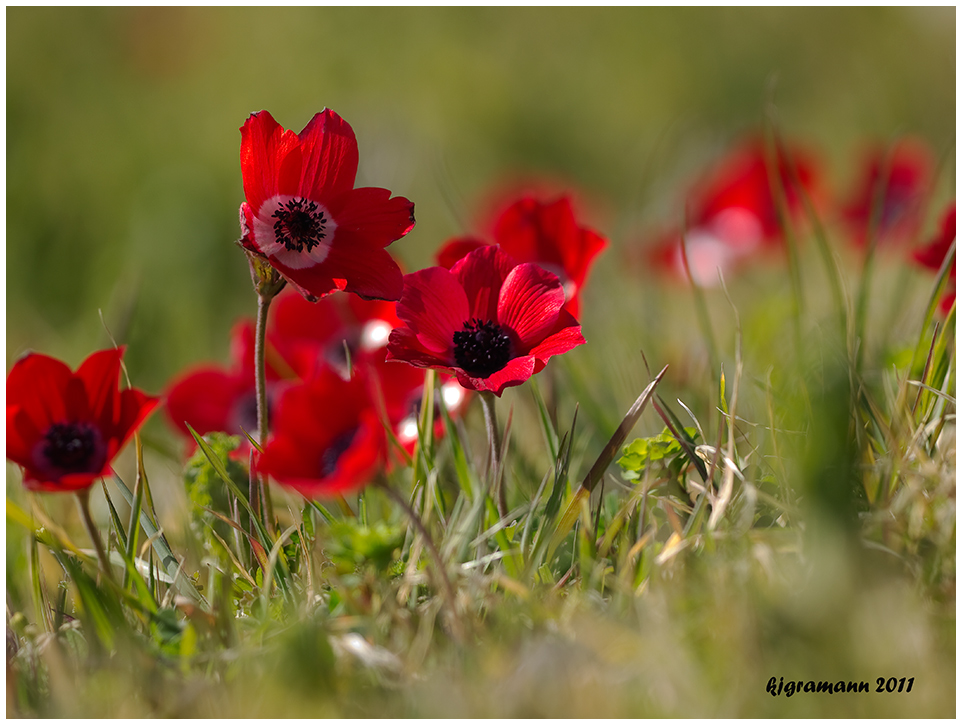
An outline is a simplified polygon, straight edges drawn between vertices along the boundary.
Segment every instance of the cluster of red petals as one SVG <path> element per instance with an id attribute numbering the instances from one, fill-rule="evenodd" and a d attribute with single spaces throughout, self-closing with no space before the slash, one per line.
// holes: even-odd
<path id="1" fill-rule="evenodd" d="M 563 353 L 585 342 L 578 322 L 565 307 L 564 289 L 558 277 L 533 263 L 519 263 L 498 246 L 484 246 L 471 252 L 448 269 L 434 266 L 405 276 L 403 294 L 397 305 L 397 313 L 404 325 L 391 332 L 386 359 L 403 361 L 415 366 L 453 372 L 462 386 L 470 390 L 489 391 L 499 396 L 506 387 L 519 385 L 543 368 L 551 356 Z"/>
<path id="2" fill-rule="evenodd" d="M 607 241 L 595 231 L 578 224 L 570 195 L 563 195 L 551 201 L 541 201 L 532 193 L 524 193 L 497 215 L 493 227 L 493 241 L 518 262 L 532 262 L 557 275 L 562 280 L 569 312 L 578 317 L 580 304 L 579 295 L 594 259 L 607 245 Z M 439 265 L 448 269 L 470 252 L 487 244 L 479 238 L 469 236 L 452 239 L 435 256 Z"/>
<path id="3" fill-rule="evenodd" d="M 172 425 L 189 440 L 193 441 L 188 425 L 201 435 L 216 431 L 242 436 L 240 452 L 245 458 L 248 447 L 245 432 L 256 439 L 258 431 L 254 363 L 254 323 L 250 319 L 236 323 L 232 330 L 230 350 L 231 364 L 227 367 L 211 364 L 200 365 L 187 370 L 170 382 L 166 394 L 166 414 Z M 277 398 L 287 383 L 269 359 L 266 368 L 268 415 L 269 420 Z"/>
<path id="4" fill-rule="evenodd" d="M 309 380 L 291 387 L 283 393 L 279 402 L 271 436 L 256 464 L 258 471 L 310 498 L 329 496 L 352 490 L 368 482 L 374 470 L 386 462 L 386 437 L 363 374 L 358 374 L 346 381 L 332 369 L 325 369 Z"/>
<path id="5" fill-rule="evenodd" d="M 384 358 L 384 351 L 390 331 L 399 324 L 394 303 L 378 300 L 365 300 L 352 294 L 333 294 L 313 303 L 296 294 L 282 293 L 272 303 L 268 337 L 270 348 L 280 356 L 298 378 L 308 379 L 323 367 L 332 367 L 344 377 L 350 377 L 349 362 L 352 367 Z"/>
<path id="6" fill-rule="evenodd" d="M 873 223 L 873 215 L 877 215 L 876 239 L 879 244 L 910 243 L 918 236 L 923 220 L 924 204 L 933 180 L 934 161 L 928 147 L 919 140 L 907 138 L 890 149 L 876 148 L 867 152 L 858 180 L 847 201 L 841 209 L 841 216 L 857 246 L 865 246 Z"/>
<path id="7" fill-rule="evenodd" d="M 929 244 L 913 252 L 912 256 L 914 260 L 924 267 L 937 272 L 942 266 L 956 239 L 956 205 L 953 201 L 943 214 L 939 231 Z M 954 264 L 950 267 L 949 276 L 951 288 L 940 302 L 940 309 L 943 314 L 947 314 L 955 302 L 956 294 L 955 288 L 956 268 Z"/>
<path id="8" fill-rule="evenodd" d="M 332 110 L 317 113 L 299 134 L 281 127 L 266 110 L 251 115 L 243 126 L 240 159 L 246 200 L 240 208 L 243 245 L 252 252 L 267 258 L 275 269 L 309 299 L 318 298 L 336 290 L 346 290 L 371 299 L 397 300 L 401 295 L 402 275 L 398 266 L 384 248 L 409 232 L 414 227 L 413 203 L 402 197 L 392 197 L 390 191 L 380 188 L 354 188 L 358 165 L 358 148 L 353 129 Z"/>
<path id="9" fill-rule="evenodd" d="M 784 235 L 783 223 L 796 224 L 800 219 L 805 197 L 817 202 L 822 193 L 819 169 L 812 155 L 800 149 L 783 147 L 770 160 L 762 140 L 753 139 L 738 147 L 718 164 L 690 193 L 688 207 L 688 228 L 684 236 L 684 252 L 682 246 L 682 232 L 676 231 L 662 235 L 661 240 L 652 246 L 648 258 L 653 265 L 680 279 L 687 279 L 685 256 L 690 274 L 699 285 L 708 286 L 718 284 L 718 268 L 725 272 L 736 270 L 764 251 L 779 246 Z M 783 201 L 787 217 L 780 220 L 779 208 Z M 776 175 L 772 173 L 771 165 L 777 165 Z M 775 192 L 783 198 L 777 201 Z"/>
<path id="10" fill-rule="evenodd" d="M 119 384 L 123 348 L 96 351 L 86 359 L 74 373 L 62 362 L 46 355 L 31 353 L 15 362 L 7 378 L 7 458 L 23 468 L 25 487 L 31 490 L 69 492 L 86 488 L 99 478 L 110 474 L 112 462 L 121 449 L 159 403 L 159 399 L 132 388 L 119 391 Z"/>
<path id="11" fill-rule="evenodd" d="M 347 293 L 335 293 L 312 303 L 296 293 L 284 291 L 272 303 L 268 327 L 266 356 L 268 415 L 274 440 L 279 432 L 274 422 L 291 416 L 280 408 L 299 405 L 298 398 L 309 394 L 317 404 L 323 391 L 335 388 L 333 383 L 312 387 L 313 381 L 333 374 L 343 381 L 363 380 L 367 397 L 354 396 L 386 420 L 405 449 L 412 453 L 417 440 L 417 417 L 425 381 L 425 371 L 407 366 L 385 365 L 386 346 L 391 330 L 400 324 L 394 303 L 363 299 Z M 250 450 L 244 432 L 256 437 L 257 430 L 254 367 L 254 321 L 242 321 L 233 328 L 231 346 L 231 363 L 229 367 L 207 364 L 188 370 L 173 381 L 166 394 L 168 416 L 175 428 L 191 441 L 188 424 L 201 435 L 218 430 L 243 437 L 237 455 L 245 461 Z M 450 415 L 455 416 L 462 410 L 467 396 L 452 380 L 441 385 L 442 398 Z M 435 436 L 443 436 L 443 422 L 436 415 Z M 353 485 L 361 485 L 366 481 L 356 480 Z"/>

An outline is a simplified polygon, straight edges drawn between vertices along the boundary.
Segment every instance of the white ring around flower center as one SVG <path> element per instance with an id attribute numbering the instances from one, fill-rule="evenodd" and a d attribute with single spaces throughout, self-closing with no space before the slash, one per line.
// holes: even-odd
<path id="1" fill-rule="evenodd" d="M 277 260 L 286 267 L 293 269 L 302 269 L 314 266 L 324 261 L 328 255 L 337 224 L 333 220 L 329 211 L 318 203 L 304 198 L 305 203 L 311 203 L 317 205 L 312 215 L 324 217 L 323 226 L 324 238 L 310 250 L 306 248 L 301 251 L 287 249 L 283 241 L 278 241 L 275 225 L 278 219 L 273 214 L 300 197 L 285 195 L 276 195 L 263 202 L 253 220 L 253 236 L 255 244 L 262 253 Z"/>

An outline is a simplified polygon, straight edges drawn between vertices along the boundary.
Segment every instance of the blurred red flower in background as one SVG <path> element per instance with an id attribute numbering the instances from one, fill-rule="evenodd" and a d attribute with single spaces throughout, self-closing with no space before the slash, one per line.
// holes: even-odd
<path id="1" fill-rule="evenodd" d="M 872 221 L 872 214 L 878 204 L 878 224 L 876 232 L 878 244 L 912 243 L 921 229 L 925 201 L 932 185 L 934 164 L 931 153 L 926 145 L 917 139 L 908 138 L 902 140 L 891 149 L 875 148 L 866 153 L 858 180 L 841 211 L 842 219 L 848 228 L 856 245 L 862 247 L 866 245 Z"/>
<path id="2" fill-rule="evenodd" d="M 159 399 L 132 388 L 118 390 L 123 347 L 94 352 L 73 373 L 64 362 L 33 352 L 17 360 L 7 377 L 7 458 L 23 468 L 25 487 L 31 490 L 70 492 L 86 488 L 99 478 L 110 474 L 112 462 L 121 449 L 159 403 Z"/>
<path id="3" fill-rule="evenodd" d="M 339 289 L 376 299 L 397 300 L 401 295 L 402 272 L 384 248 L 410 231 L 414 225 L 413 204 L 403 197 L 391 197 L 391 192 L 381 188 L 353 188 L 358 166 L 357 142 L 352 128 L 332 110 L 317 113 L 299 134 L 283 129 L 266 110 L 251 115 L 243 126 L 240 157 L 246 202 L 240 204 L 242 242 L 247 249 L 268 259 L 275 269 L 308 298 L 317 298 Z"/>
<path id="4" fill-rule="evenodd" d="M 912 255 L 913 259 L 923 266 L 936 272 L 940 269 L 956 237 L 956 205 L 953 201 L 943 214 L 939 231 L 934 238 L 928 245 L 914 251 Z M 950 268 L 949 275 L 949 284 L 951 288 L 940 302 L 940 309 L 943 314 L 947 314 L 955 301 L 956 293 L 955 289 L 956 267 L 954 263 Z"/>
<path id="5" fill-rule="evenodd" d="M 299 377 L 306 379 L 311 377 L 319 367 L 331 366 L 345 378 L 349 377 L 347 354 L 350 355 L 352 366 L 362 363 L 370 356 L 383 360 L 390 331 L 400 323 L 395 311 L 395 303 L 377 300 L 364 300 L 355 295 L 335 293 L 313 303 L 296 294 L 283 292 L 272 304 L 268 338 L 270 344 Z"/>
<path id="6" fill-rule="evenodd" d="M 207 364 L 189 369 L 170 382 L 166 394 L 166 413 L 169 420 L 189 441 L 194 441 L 187 427 L 188 423 L 200 436 L 215 431 L 242 436 L 240 451 L 246 452 L 249 446 L 244 431 L 256 439 L 258 433 L 254 366 L 254 323 L 248 319 L 235 324 L 231 333 L 231 364 L 229 368 Z M 286 383 L 269 360 L 266 366 L 268 415 L 270 421 L 276 399 Z"/>
<path id="7" fill-rule="evenodd" d="M 784 232 L 783 224 L 798 224 L 803 210 L 803 193 L 817 205 L 822 194 L 818 165 L 811 154 L 795 147 L 781 148 L 776 156 L 777 178 L 772 179 L 764 143 L 758 139 L 751 139 L 734 150 L 695 186 L 689 197 L 688 214 L 689 227 L 685 235 L 685 250 L 691 275 L 700 286 L 718 285 L 717 270 L 732 271 L 765 250 L 780 247 Z M 682 232 L 670 232 L 650 248 L 647 259 L 658 269 L 662 269 L 681 279 L 687 279 L 682 251 Z M 781 221 L 773 186 L 783 197 L 787 218 Z"/>
<path id="8" fill-rule="evenodd" d="M 561 281 L 554 275 L 533 263 L 518 263 L 498 246 L 484 246 L 470 253 L 451 268 L 433 267 L 404 276 L 404 293 L 397 305 L 397 314 L 405 325 L 392 331 L 389 341 L 387 359 L 404 361 L 417 367 L 435 368 L 455 373 L 461 385 L 471 390 L 490 391 L 499 396 L 506 387 L 519 385 L 542 369 L 551 356 L 563 353 L 585 342 L 578 321 L 564 308 L 565 296 Z"/>
<path id="9" fill-rule="evenodd" d="M 386 440 L 383 427 L 370 398 L 368 384 L 361 372 L 347 382 L 331 369 L 325 369 L 312 379 L 289 388 L 283 393 L 278 402 L 271 436 L 256 464 L 257 470 L 309 498 L 328 496 L 356 489 L 370 482 L 370 477 L 376 468 L 386 463 Z"/>
<path id="10" fill-rule="evenodd" d="M 417 438 L 416 415 L 420 406 L 426 372 L 409 366 L 385 365 L 386 348 L 391 330 L 402 324 L 396 314 L 394 303 L 374 300 L 363 300 L 355 295 L 335 293 L 315 303 L 308 302 L 297 294 L 282 294 L 272 306 L 273 319 L 269 334 L 271 345 L 303 380 L 308 380 L 325 368 L 331 368 L 346 380 L 356 368 L 361 370 L 374 389 L 371 398 L 384 403 L 388 420 L 400 442 L 411 453 Z M 462 408 L 466 398 L 463 389 L 451 380 L 441 385 L 442 398 L 450 415 L 456 416 Z M 440 417 L 436 415 L 435 436 L 439 438 L 445 433 Z M 351 371 L 347 370 L 349 354 Z"/>
<path id="11" fill-rule="evenodd" d="M 532 262 L 556 275 L 562 282 L 569 311 L 577 317 L 580 310 L 579 295 L 594 259 L 607 245 L 607 241 L 596 232 L 578 224 L 570 195 L 565 194 L 549 202 L 540 201 L 533 193 L 528 192 L 515 200 L 498 214 L 493 225 L 493 241 L 518 262 Z M 476 237 L 467 236 L 449 240 L 435 256 L 439 265 L 449 269 L 459 260 L 475 249 L 487 243 Z"/>
<path id="12" fill-rule="evenodd" d="M 372 366 L 371 379 L 380 389 L 374 393 L 383 401 L 388 421 L 397 440 L 408 453 L 412 453 L 418 439 L 418 417 L 421 411 L 426 373 L 424 369 L 408 365 L 398 365 L 382 360 Z M 441 382 L 435 395 L 433 436 L 440 440 L 444 435 L 445 429 L 440 408 L 442 404 L 453 420 L 462 413 L 470 395 L 455 379 L 442 373 L 439 377 Z"/>

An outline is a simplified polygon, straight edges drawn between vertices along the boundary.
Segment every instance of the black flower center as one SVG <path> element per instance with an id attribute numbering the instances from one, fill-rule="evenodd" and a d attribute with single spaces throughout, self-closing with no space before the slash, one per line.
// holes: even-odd
<path id="1" fill-rule="evenodd" d="M 100 436 L 96 428 L 88 423 L 53 423 L 45 434 L 42 451 L 45 459 L 56 468 L 69 472 L 93 472 L 100 469 L 100 457 L 98 453 Z"/>
<path id="2" fill-rule="evenodd" d="M 256 391 L 253 390 L 239 397 L 234 406 L 233 411 L 228 423 L 230 430 L 225 431 L 233 435 L 246 432 L 257 440 L 259 433 Z M 277 392 L 274 385 L 268 383 L 266 388 L 267 408 L 267 428 L 271 429 L 272 413 Z"/>
<path id="3" fill-rule="evenodd" d="M 314 247 L 318 246 L 325 237 L 325 226 L 328 222 L 316 202 L 296 197 L 283 204 L 271 215 L 276 220 L 273 227 L 277 242 L 283 244 L 288 251 L 311 251 Z"/>
<path id="4" fill-rule="evenodd" d="M 338 462 L 342 455 L 351 446 L 358 429 L 352 429 L 335 437 L 321 455 L 320 466 L 320 470 L 322 478 L 326 478 L 331 475 L 336 471 Z"/>
<path id="5" fill-rule="evenodd" d="M 472 319 L 464 323 L 464 330 L 454 332 L 453 338 L 455 362 L 462 370 L 473 377 L 485 378 L 504 368 L 510 359 L 510 338 L 497 323 L 478 319 Z"/>

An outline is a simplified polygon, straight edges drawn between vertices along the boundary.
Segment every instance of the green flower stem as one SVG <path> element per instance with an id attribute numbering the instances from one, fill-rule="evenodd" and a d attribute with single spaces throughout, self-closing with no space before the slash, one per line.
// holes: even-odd
<path id="1" fill-rule="evenodd" d="M 108 558 L 98 531 L 91 517 L 89 506 L 89 497 L 90 489 L 86 488 L 76 492 L 78 506 L 84 526 L 89 537 L 92 541 L 105 577 L 109 580 L 113 581 L 109 560 Z"/>
<path id="2" fill-rule="evenodd" d="M 501 437 L 498 429 L 495 406 L 495 395 L 489 391 L 481 391 L 480 395 L 484 412 L 486 428 L 490 446 L 490 456 L 488 468 L 489 474 L 495 478 L 495 496 L 499 516 L 504 519 L 507 515 L 507 507 L 505 490 L 502 484 L 503 475 L 502 470 L 502 452 Z"/>
<path id="3" fill-rule="evenodd" d="M 266 362 L 265 357 L 267 318 L 271 302 L 276 293 L 272 290 L 268 291 L 258 290 L 258 310 L 255 335 L 255 384 L 258 432 L 258 442 L 262 447 L 266 443 L 269 426 L 266 384 Z M 263 522 L 268 531 L 272 530 L 274 517 L 272 503 L 269 490 L 266 485 L 265 477 L 259 474 L 251 475 L 251 505 L 255 512 L 261 513 Z M 258 506 L 258 501 L 263 501 L 263 507 Z"/>
<path id="4" fill-rule="evenodd" d="M 258 296 L 258 309 L 255 334 L 255 386 L 258 428 L 258 444 L 262 447 L 266 442 L 269 428 L 266 383 L 265 343 L 268 313 L 271 301 L 286 286 L 286 281 L 270 263 L 267 259 L 245 248 L 255 292 Z M 249 501 L 252 509 L 261 519 L 266 530 L 270 532 L 273 527 L 273 508 L 264 477 L 251 471 Z M 243 243 L 238 243 L 243 249 Z"/>
<path id="5" fill-rule="evenodd" d="M 383 480 L 378 480 L 376 484 L 386 493 L 389 498 L 403 510 L 413 526 L 417 529 L 431 555 L 450 610 L 451 633 L 453 637 L 459 644 L 464 642 L 464 630 L 458 613 L 456 597 L 453 587 L 447 573 L 444 562 L 436 546 L 418 514 L 411 506 L 408 501 Z"/>

